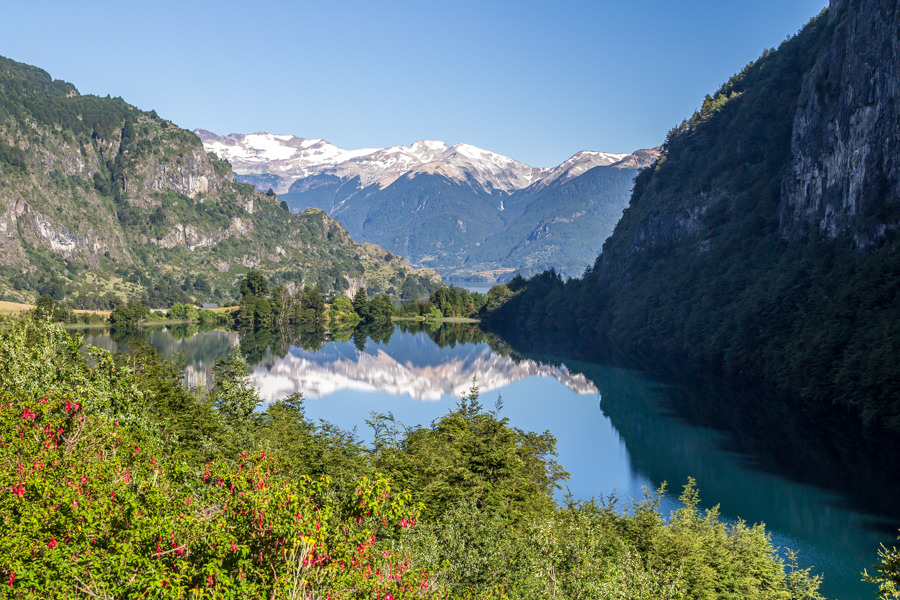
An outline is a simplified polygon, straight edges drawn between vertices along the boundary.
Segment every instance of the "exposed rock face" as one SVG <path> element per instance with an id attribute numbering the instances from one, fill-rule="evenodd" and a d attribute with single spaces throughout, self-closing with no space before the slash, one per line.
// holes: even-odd
<path id="1" fill-rule="evenodd" d="M 887 230 L 896 228 L 900 222 L 900 103 L 900 3 L 896 0 L 832 0 L 829 9 L 829 26 L 833 28 L 833 35 L 812 69 L 805 78 L 792 133 L 793 159 L 789 175 L 784 183 L 781 217 L 781 228 L 790 238 L 817 230 L 831 238 L 846 234 L 852 235 L 858 249 L 870 248 Z"/>
<path id="2" fill-rule="evenodd" d="M 133 191 L 137 193 L 147 190 L 160 191 L 170 190 L 194 198 L 201 194 L 216 193 L 221 187 L 221 183 L 203 149 L 199 147 L 191 148 L 191 153 L 184 156 L 181 164 L 174 165 L 158 160 L 158 156 L 152 156 L 141 165 L 134 182 L 128 180 L 124 182 L 125 191 L 129 193 L 131 187 L 136 185 L 139 189 Z"/>

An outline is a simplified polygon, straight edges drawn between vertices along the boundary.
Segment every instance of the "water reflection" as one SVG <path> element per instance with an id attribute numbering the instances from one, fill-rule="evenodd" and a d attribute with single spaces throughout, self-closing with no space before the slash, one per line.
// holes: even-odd
<path id="1" fill-rule="evenodd" d="M 183 360 L 185 375 L 185 382 L 189 387 L 204 388 L 211 384 L 213 368 L 216 360 L 227 357 L 233 348 L 238 346 L 241 337 L 237 332 L 218 329 L 208 326 L 178 324 L 173 326 L 163 327 L 105 329 L 87 328 L 83 329 L 75 328 L 71 330 L 82 336 L 84 343 L 114 352 L 126 352 L 132 343 L 150 343 L 162 356 Z"/>
<path id="2" fill-rule="evenodd" d="M 570 362 L 571 368 L 587 375 L 602 392 L 601 409 L 628 448 L 630 471 L 655 486 L 667 481 L 674 495 L 689 476 L 696 479 L 705 507 L 719 505 L 724 517 L 765 524 L 776 545 L 800 550 L 800 563 L 826 575 L 822 590 L 829 598 L 852 598 L 873 595 L 871 585 L 860 582 L 860 572 L 873 566 L 879 544 L 894 545 L 900 520 L 900 483 L 895 462 L 884 457 L 897 455 L 845 430 L 833 433 L 840 420 L 817 421 L 807 412 L 789 415 L 773 401 L 750 391 L 707 386 L 691 387 L 659 384 L 629 371 L 588 363 Z"/>
<path id="3" fill-rule="evenodd" d="M 478 339 L 480 331 L 473 327 L 416 327 L 407 325 L 400 329 L 405 335 L 393 336 L 394 327 L 355 331 L 350 342 L 333 342 L 315 352 L 292 346 L 285 355 L 257 365 L 250 376 L 264 400 L 272 401 L 298 391 L 308 398 L 320 398 L 344 390 L 371 392 L 378 391 L 396 395 L 404 394 L 421 401 L 437 401 L 447 397 L 458 397 L 470 387 L 474 376 L 482 392 L 488 392 L 525 378 L 544 376 L 552 377 L 577 394 L 597 394 L 598 390 L 584 375 L 571 373 L 565 366 L 550 366 L 530 360 L 517 361 L 493 351 L 481 333 L 481 342 L 463 341 Z"/>

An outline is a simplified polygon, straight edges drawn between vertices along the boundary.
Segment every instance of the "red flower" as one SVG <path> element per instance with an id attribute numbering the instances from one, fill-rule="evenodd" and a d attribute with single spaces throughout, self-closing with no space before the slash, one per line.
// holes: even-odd
<path id="1" fill-rule="evenodd" d="M 47 546 L 52 549 L 53 548 L 58 545 L 58 543 L 55 539 L 55 534 L 52 538 L 51 542 L 49 542 Z"/>

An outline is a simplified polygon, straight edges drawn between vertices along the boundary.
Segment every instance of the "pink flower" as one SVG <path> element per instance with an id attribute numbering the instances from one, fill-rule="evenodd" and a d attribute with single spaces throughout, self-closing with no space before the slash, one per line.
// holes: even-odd
<path id="1" fill-rule="evenodd" d="M 390 593 L 386 593 L 384 600 L 394 600 L 394 598 Z"/>
<path id="2" fill-rule="evenodd" d="M 55 539 L 55 534 L 52 538 L 51 542 L 49 542 L 47 546 L 51 549 L 58 545 L 58 543 Z"/>
<path id="3" fill-rule="evenodd" d="M 11 570 L 10 569 L 9 586 L 12 587 L 15 579 L 15 572 Z"/>

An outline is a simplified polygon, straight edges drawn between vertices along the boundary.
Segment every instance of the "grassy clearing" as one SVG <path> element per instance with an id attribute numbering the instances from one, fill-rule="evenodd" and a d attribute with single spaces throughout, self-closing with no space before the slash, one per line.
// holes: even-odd
<path id="1" fill-rule="evenodd" d="M 0 314 L 7 315 L 18 314 L 33 309 L 34 305 L 4 301 L 0 301 Z"/>

